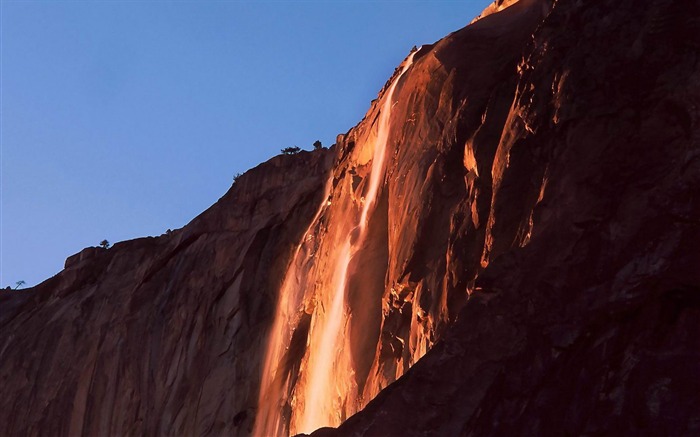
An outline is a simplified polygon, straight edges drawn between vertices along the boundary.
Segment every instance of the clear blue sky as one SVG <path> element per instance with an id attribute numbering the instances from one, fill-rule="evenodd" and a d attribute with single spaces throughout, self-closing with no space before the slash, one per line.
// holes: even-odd
<path id="1" fill-rule="evenodd" d="M 31 287 L 61 271 L 66 257 L 106 239 L 112 242 L 163 233 L 167 228 L 180 228 L 226 193 L 236 173 L 243 172 L 277 154 L 281 148 L 295 145 L 308 149 L 317 138 L 327 146 L 361 119 L 373 98 L 412 46 L 430 43 L 464 26 L 486 6 L 489 0 L 443 1 L 274 1 L 266 2 L 222 1 L 1 1 L 1 58 L 2 124 L 1 203 L 2 207 L 0 281 L 2 287 L 23 279 Z"/>

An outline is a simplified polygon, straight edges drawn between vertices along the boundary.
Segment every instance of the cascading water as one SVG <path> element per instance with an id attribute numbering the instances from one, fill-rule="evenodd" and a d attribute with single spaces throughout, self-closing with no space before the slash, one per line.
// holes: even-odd
<path id="1" fill-rule="evenodd" d="M 315 252 L 316 247 L 311 237 L 326 204 L 332 183 L 330 178 L 325 187 L 323 201 L 310 224 L 303 235 L 302 241 L 296 248 L 292 257 L 292 261 L 286 273 L 279 293 L 276 314 L 268 341 L 268 346 L 264 362 L 254 435 L 263 436 L 276 436 L 285 434 L 285 425 L 281 414 L 284 398 L 282 394 L 289 390 L 290 375 L 279 372 L 281 368 L 280 363 L 289 344 L 295 324 L 294 319 L 299 314 L 303 296 L 303 290 L 301 284 L 304 280 L 301 276 L 309 272 L 306 265 Z"/>
<path id="2" fill-rule="evenodd" d="M 369 214 L 376 203 L 380 188 L 383 184 L 387 141 L 389 137 L 393 93 L 398 82 L 411 65 L 416 52 L 412 52 L 404 63 L 403 67 L 385 93 L 377 123 L 375 140 L 363 145 L 373 147 L 370 173 L 358 220 L 356 214 L 354 227 L 344 214 L 337 222 L 322 223 L 327 209 L 331 208 L 328 193 L 333 183 L 333 174 L 327 184 L 327 195 L 294 253 L 280 291 L 279 300 L 264 363 L 258 410 L 254 431 L 255 436 L 279 436 L 312 431 L 324 426 L 335 426 L 359 408 L 358 389 L 354 377 L 353 361 L 348 342 L 349 309 L 346 304 L 346 291 L 353 257 L 362 255 L 358 252 L 366 239 Z M 304 355 L 295 375 L 288 369 L 291 353 L 290 346 L 295 329 L 305 314 L 311 314 Z M 324 227 L 336 229 L 335 244 L 329 243 L 328 253 L 318 257 L 319 233 L 324 232 Z"/>

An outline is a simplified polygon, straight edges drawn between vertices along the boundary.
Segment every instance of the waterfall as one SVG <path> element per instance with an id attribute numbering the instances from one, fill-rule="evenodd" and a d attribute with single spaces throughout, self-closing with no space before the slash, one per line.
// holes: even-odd
<path id="1" fill-rule="evenodd" d="M 327 270 L 316 265 L 315 249 L 322 244 L 314 233 L 318 231 L 324 211 L 331 206 L 327 194 L 293 255 L 280 291 L 279 300 L 264 362 L 259 403 L 254 432 L 256 436 L 285 436 L 291 433 L 308 433 L 324 426 L 336 426 L 358 409 L 358 396 L 348 338 L 349 309 L 346 304 L 346 290 L 349 278 L 351 261 L 358 253 L 366 238 L 368 218 L 377 201 L 380 189 L 384 182 L 386 150 L 389 135 L 393 94 L 399 80 L 412 64 L 413 55 L 417 52 L 412 52 L 384 95 L 376 128 L 368 186 L 361 202 L 361 213 L 348 221 L 347 215 L 341 215 L 339 220 L 327 224 L 328 228 L 336 227 L 340 230 L 353 226 L 349 232 L 345 231 L 334 244 L 328 243 Z M 294 327 L 298 324 L 303 311 L 311 311 L 312 316 L 308 333 L 305 354 L 298 370 L 298 375 L 285 374 L 284 357 L 288 354 Z M 312 288 L 319 293 L 309 302 L 304 302 Z M 331 190 L 333 179 L 332 174 L 325 188 Z"/>
<path id="2" fill-rule="evenodd" d="M 284 375 L 281 366 L 283 355 L 290 342 L 295 324 L 295 318 L 300 311 L 303 295 L 302 274 L 307 273 L 305 265 L 315 249 L 309 244 L 314 242 L 310 239 L 327 202 L 332 184 L 332 178 L 326 182 L 323 200 L 310 224 L 304 233 L 301 241 L 297 246 L 280 288 L 275 317 L 268 340 L 268 346 L 263 364 L 263 368 L 256 420 L 253 435 L 262 436 L 286 436 L 286 426 L 283 422 L 281 413 L 285 399 L 284 393 L 289 390 L 290 375 Z"/>

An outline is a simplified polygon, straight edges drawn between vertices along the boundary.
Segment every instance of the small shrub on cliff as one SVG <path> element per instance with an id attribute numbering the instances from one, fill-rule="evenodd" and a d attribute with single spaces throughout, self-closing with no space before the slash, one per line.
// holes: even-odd
<path id="1" fill-rule="evenodd" d="M 298 147 L 294 146 L 292 147 L 288 147 L 281 149 L 281 152 L 282 154 L 291 155 L 299 153 L 302 150 Z"/>
<path id="2" fill-rule="evenodd" d="M 323 148 L 322 143 L 318 140 L 314 142 L 313 145 L 314 150 L 319 150 Z"/>
<path id="3" fill-rule="evenodd" d="M 19 280 L 21 281 L 17 281 L 14 290 L 18 290 L 21 286 L 25 285 L 27 283 L 23 280 Z"/>
<path id="4" fill-rule="evenodd" d="M 100 242 L 99 246 L 105 249 L 108 249 L 110 247 L 110 243 L 105 239 Z"/>

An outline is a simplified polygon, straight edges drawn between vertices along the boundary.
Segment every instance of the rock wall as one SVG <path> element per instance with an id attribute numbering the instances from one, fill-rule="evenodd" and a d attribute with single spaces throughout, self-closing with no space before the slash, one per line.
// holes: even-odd
<path id="1" fill-rule="evenodd" d="M 335 430 L 323 429 L 313 435 L 471 435 L 697 435 L 700 430 L 700 304 L 700 109 L 700 2 L 559 1 L 536 29 L 511 76 L 515 82 L 512 104 L 506 111 L 500 140 L 490 144 L 495 152 L 493 160 L 484 160 L 472 139 L 466 144 L 464 164 L 476 162 L 475 181 L 489 184 L 490 191 L 483 254 L 473 293 L 444 337 L 400 379 L 379 394 L 367 407 Z M 503 13 L 508 9 L 476 22 L 472 30 Z"/>
<path id="2" fill-rule="evenodd" d="M 225 196 L 184 228 L 163 236 L 116 243 L 112 248 L 83 251 L 84 256 L 72 257 L 67 269 L 31 290 L 0 294 L 0 428 L 0 435 L 198 435 L 247 434 L 250 430 L 255 413 L 265 332 L 271 322 L 278 287 L 290 254 L 320 199 L 322 185 L 333 155 L 327 150 L 277 157 L 241 176 Z"/>
<path id="3" fill-rule="evenodd" d="M 285 289 L 285 295 L 299 295 L 282 310 L 287 341 L 275 347 L 273 366 L 265 372 L 277 387 L 261 392 L 262 425 L 256 428 L 256 435 L 285 435 L 311 431 L 323 425 L 336 425 L 361 408 L 420 359 L 442 335 L 467 300 L 479 272 L 494 256 L 526 242 L 532 212 L 544 177 L 544 164 L 528 183 L 515 190 L 500 188 L 499 184 L 519 184 L 521 175 L 492 174 L 491 167 L 508 159 L 508 151 L 498 147 L 516 93 L 518 64 L 530 37 L 551 6 L 546 2 L 528 0 L 486 17 L 432 45 L 420 47 L 397 70 L 360 124 L 338 139 L 337 158 L 332 170 L 328 204 L 323 205 L 312 233 L 305 238 L 302 252 L 312 254 L 293 267 L 297 286 Z M 387 157 L 380 174 L 382 186 L 374 206 L 367 215 L 367 238 L 363 240 L 358 226 L 370 187 L 377 172 L 376 149 L 383 146 Z M 343 317 L 335 342 L 320 346 L 332 320 Z M 345 293 L 346 311 L 341 315 L 330 315 L 336 293 Z M 312 374 L 322 353 L 329 364 L 319 377 Z M 324 404 L 313 421 L 308 417 L 309 403 Z M 348 261 L 342 249 L 349 235 L 355 249 Z M 322 388 L 308 389 L 314 378 L 327 378 Z M 387 137 L 380 134 L 383 117 L 390 118 Z M 339 273 L 348 279 L 338 292 Z M 322 401 L 312 394 L 323 389 Z M 296 336 L 303 338 L 291 347 Z"/>
<path id="4" fill-rule="evenodd" d="M 222 199 L 182 229 L 163 236 L 118 243 L 110 249 L 90 248 L 68 259 L 65 270 L 31 290 L 0 295 L 0 435 L 249 434 L 254 429 L 267 342 L 290 268 L 300 266 L 300 305 L 291 305 L 295 317 L 288 327 L 289 342 L 279 366 L 286 380 L 277 406 L 286 432 L 299 404 L 315 325 L 326 312 L 338 264 L 336 250 L 349 240 L 357 249 L 347 267 L 347 283 L 342 287 L 349 371 L 339 421 L 364 408 L 335 429 L 321 429 L 316 435 L 439 435 L 620 434 L 697 435 L 700 351 L 700 203 L 700 133 L 699 2 L 607 0 L 597 1 L 500 0 L 469 26 L 413 53 L 409 68 L 396 71 L 362 121 L 328 150 L 276 157 L 241 176 Z M 364 207 L 375 170 L 378 131 L 390 108 L 380 184 L 371 209 Z M 366 235 L 358 238 L 356 224 L 366 208 Z"/>

